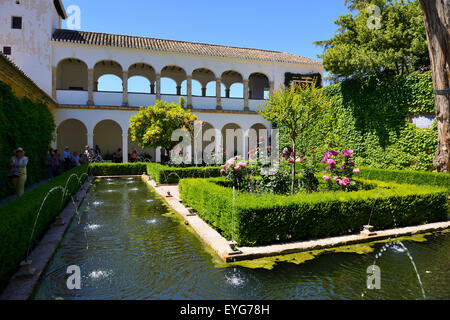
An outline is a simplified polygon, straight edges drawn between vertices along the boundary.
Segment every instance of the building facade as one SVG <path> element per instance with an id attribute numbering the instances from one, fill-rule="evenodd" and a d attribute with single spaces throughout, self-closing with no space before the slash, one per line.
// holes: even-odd
<path id="1" fill-rule="evenodd" d="M 85 145 L 99 145 L 105 153 L 111 153 L 121 147 L 125 155 L 135 149 L 148 154 L 156 161 L 161 160 L 161 150 L 142 150 L 129 138 L 129 118 L 138 111 L 140 106 L 149 106 L 160 100 L 177 103 L 181 96 L 206 129 L 211 128 L 222 134 L 228 129 L 241 129 L 240 149 L 244 155 L 248 153 L 248 133 L 250 129 L 270 129 L 270 125 L 256 112 L 257 106 L 263 103 L 268 91 L 284 85 L 286 73 L 305 75 L 323 73 L 321 62 L 292 54 L 281 52 L 151 38 L 61 29 L 62 20 L 68 18 L 60 0 L 2 0 L 0 4 L 0 47 L 28 76 L 58 103 L 54 113 L 57 128 L 54 145 L 60 149 L 67 145 L 74 151 L 82 151 Z M 113 76 L 121 81 L 121 91 L 104 91 L 99 84 L 105 76 Z M 134 76 L 145 80 L 148 88 L 142 92 L 133 92 L 128 85 Z M 177 90 L 169 93 L 164 90 L 162 79 L 171 79 Z M 215 136 L 217 144 L 226 145 L 226 138 Z M 194 82 L 201 90 L 193 92 Z"/>

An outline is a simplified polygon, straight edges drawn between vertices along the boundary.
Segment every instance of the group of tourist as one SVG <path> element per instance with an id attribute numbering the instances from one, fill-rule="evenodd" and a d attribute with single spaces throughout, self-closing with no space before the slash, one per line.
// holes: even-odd
<path id="1" fill-rule="evenodd" d="M 65 146 L 62 157 L 60 155 L 58 150 L 50 148 L 48 152 L 46 157 L 45 164 L 48 170 L 48 178 L 49 180 L 57 176 L 61 173 L 61 169 L 65 172 L 73 168 L 81 165 L 81 159 L 79 153 L 75 152 L 71 153 L 69 147 Z"/>

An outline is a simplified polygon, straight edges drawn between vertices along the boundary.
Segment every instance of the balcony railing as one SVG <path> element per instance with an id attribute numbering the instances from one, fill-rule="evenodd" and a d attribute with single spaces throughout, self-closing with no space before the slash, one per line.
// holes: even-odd
<path id="1" fill-rule="evenodd" d="M 88 99 L 88 91 L 66 90 L 57 90 L 56 95 L 58 103 L 62 105 L 87 105 Z M 122 92 L 93 92 L 94 105 L 101 106 L 123 106 L 124 97 Z M 155 104 L 156 100 L 156 95 L 147 93 L 134 93 L 128 92 L 128 107 L 150 106 Z M 217 98 L 209 96 L 205 97 L 199 96 L 192 96 L 192 105 L 194 109 L 216 110 L 217 106 Z M 222 110 L 240 111 L 244 111 L 244 99 L 240 98 L 227 98 L 221 97 Z M 181 96 L 169 94 L 161 94 L 161 99 L 170 103 L 178 103 Z M 264 100 L 249 99 L 249 110 L 256 111 L 256 106 L 261 105 Z M 189 102 L 187 96 L 183 96 L 186 104 Z"/>

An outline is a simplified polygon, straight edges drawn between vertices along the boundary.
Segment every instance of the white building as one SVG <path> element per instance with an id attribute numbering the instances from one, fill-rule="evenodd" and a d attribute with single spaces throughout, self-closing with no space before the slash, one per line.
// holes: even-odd
<path id="1" fill-rule="evenodd" d="M 257 106 L 261 104 L 268 90 L 284 85 L 286 73 L 301 74 L 323 73 L 322 65 L 318 61 L 288 53 L 190 42 L 60 29 L 62 20 L 68 18 L 60 0 L 0 0 L 0 49 L 6 54 L 45 91 L 57 101 L 58 105 L 54 113 L 57 128 L 55 144 L 60 149 L 67 145 L 74 151 L 82 151 L 85 145 L 99 145 L 104 153 L 112 153 L 120 147 L 126 154 L 139 147 L 129 138 L 129 119 L 142 106 L 151 106 L 159 99 L 177 103 L 181 95 L 188 105 L 206 127 L 224 131 L 229 128 L 241 128 L 244 135 L 243 148 L 248 148 L 247 134 L 249 129 L 270 129 L 269 123 L 256 113 Z M 123 83 L 121 92 L 99 91 L 99 83 L 106 74 L 119 77 Z M 128 87 L 129 79 L 137 76 L 145 78 L 148 83 L 147 93 L 131 92 Z M 161 85 L 163 77 L 176 81 L 176 92 L 168 94 Z M 230 96 L 232 86 L 239 86 L 242 94 L 239 98 Z M 195 96 L 192 90 L 194 80 L 199 82 L 202 90 Z M 147 150 L 156 161 L 160 161 L 160 150 Z"/>

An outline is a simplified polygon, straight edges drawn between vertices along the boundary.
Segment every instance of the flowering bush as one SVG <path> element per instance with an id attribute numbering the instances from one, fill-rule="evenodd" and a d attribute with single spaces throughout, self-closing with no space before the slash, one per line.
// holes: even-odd
<path id="1" fill-rule="evenodd" d="M 226 176 L 227 180 L 231 181 L 235 188 L 239 189 L 243 186 L 244 182 L 249 176 L 249 162 L 242 160 L 240 156 L 235 156 L 227 161 L 222 167 L 221 171 L 220 171 L 222 175 Z"/>
<path id="2" fill-rule="evenodd" d="M 356 181 L 352 180 L 354 174 L 360 174 L 360 169 L 355 167 L 355 163 L 353 159 L 354 154 L 353 150 L 344 150 L 342 154 L 333 150 L 328 151 L 330 152 L 325 153 L 322 162 L 327 165 L 326 170 L 322 173 L 324 174 L 323 178 L 326 182 L 329 190 L 334 190 L 339 189 L 349 191 L 357 190 L 357 185 Z"/>

